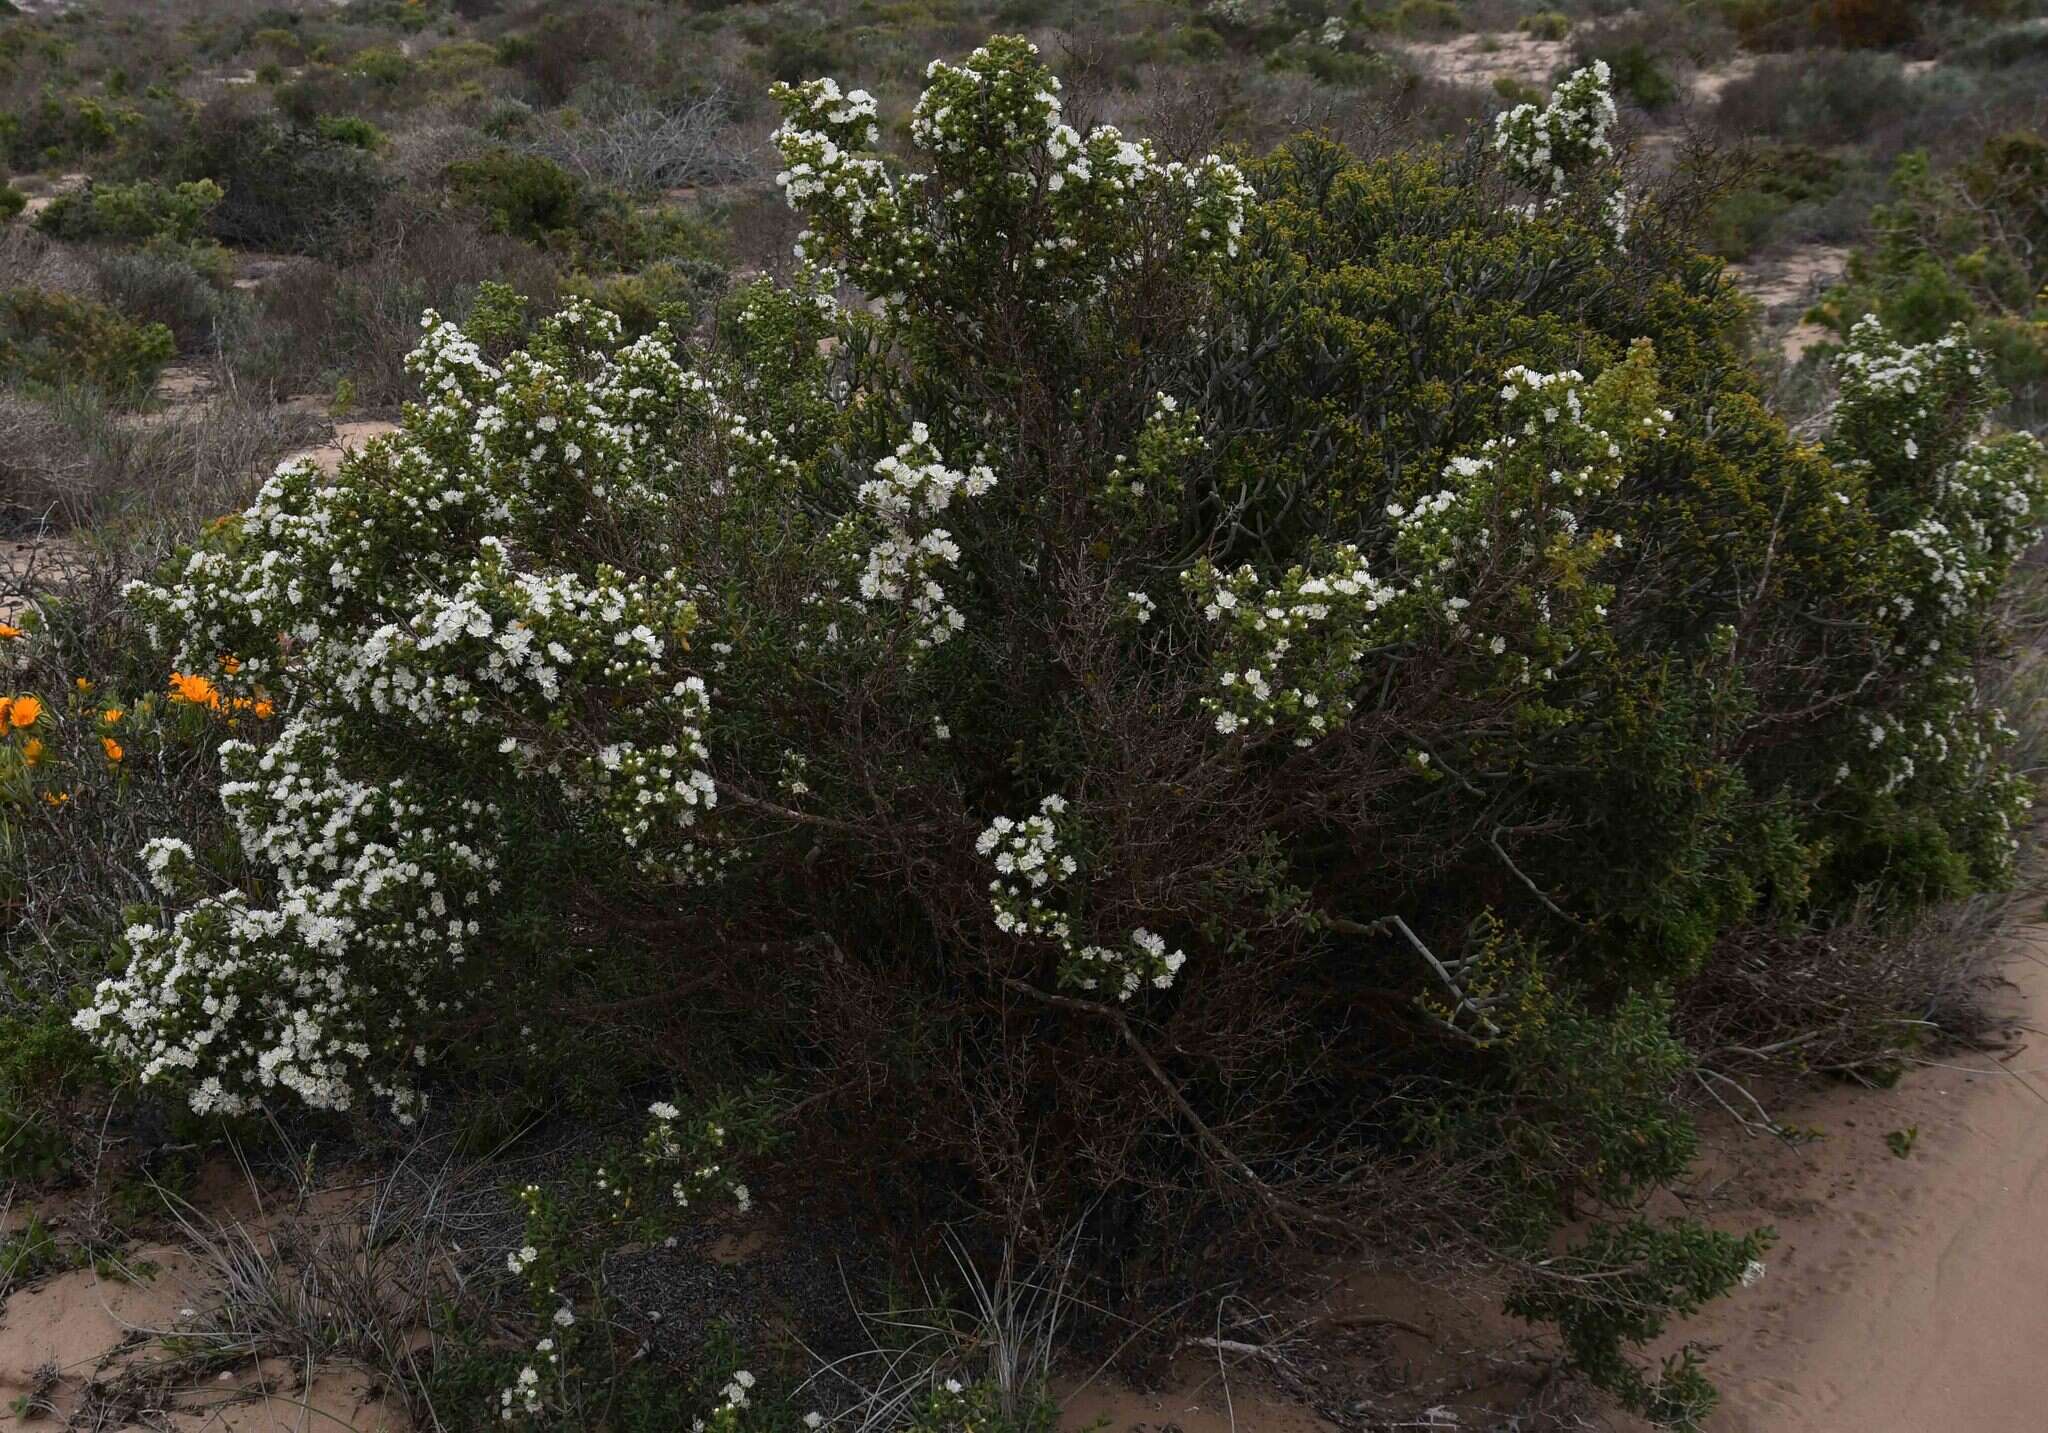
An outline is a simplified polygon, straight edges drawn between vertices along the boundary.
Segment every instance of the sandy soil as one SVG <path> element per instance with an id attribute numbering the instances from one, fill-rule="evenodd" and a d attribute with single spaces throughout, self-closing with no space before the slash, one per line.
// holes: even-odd
<path id="1" fill-rule="evenodd" d="M 336 473 L 345 454 L 365 445 L 370 439 L 398 431 L 399 424 L 385 420 L 366 419 L 338 421 L 334 425 L 334 437 L 330 442 L 289 454 L 281 462 L 311 457 L 324 472 L 330 475 Z"/>
<path id="2" fill-rule="evenodd" d="M 284 1359 L 247 1357 L 214 1364 L 204 1374 L 181 1362 L 169 1339 L 211 1325 L 219 1298 L 205 1266 L 186 1248 L 167 1242 L 133 1248 L 116 1264 L 70 1268 L 23 1282 L 0 1300 L 0 1430 L 62 1427 L 155 1429 L 168 1433 L 294 1433 L 315 1429 L 354 1433 L 405 1433 L 412 1425 L 370 1374 L 347 1365 L 306 1369 Z M 194 1204 L 216 1220 L 262 1228 L 263 1216 L 253 1192 L 228 1160 L 209 1163 L 191 1192 Z M 87 1216 L 73 1199 L 38 1200 L 38 1212 L 58 1236 Z M 22 1226 L 26 1206 L 13 1202 L 0 1222 L 9 1232 Z"/>
<path id="3" fill-rule="evenodd" d="M 1771 1223 L 1781 1235 L 1763 1282 L 1707 1310 L 1682 1332 L 1720 1348 L 1710 1359 L 1724 1398 L 1709 1433 L 2039 1433 L 2048 1421 L 2048 1360 L 2041 1357 L 2048 1321 L 2048 1004 L 2048 923 L 2018 928 L 2001 1013 L 2013 1043 L 1996 1051 L 1945 1056 L 1912 1073 L 1892 1092 L 1836 1086 L 1772 1112 L 1782 1123 L 1816 1131 L 1819 1139 L 1795 1147 L 1722 1129 L 1711 1132 L 1709 1166 L 1699 1187 L 1715 1221 L 1733 1227 Z M 1911 1145 L 1902 1158 L 1886 1142 L 1894 1134 Z"/>
<path id="4" fill-rule="evenodd" d="M 1731 84 L 1747 78 L 1755 72 L 1759 63 L 1756 55 L 1736 55 L 1724 63 L 1697 71 L 1691 78 L 1690 87 L 1694 102 L 1704 107 L 1714 104 Z"/>
<path id="5" fill-rule="evenodd" d="M 1490 87 L 1496 78 L 1505 76 L 1547 92 L 1551 78 L 1572 57 L 1569 40 L 1545 40 L 1517 32 L 1465 34 L 1439 41 L 1409 42 L 1399 47 L 1426 74 L 1447 82 Z"/>
<path id="6" fill-rule="evenodd" d="M 1729 273 L 1739 287 L 1756 303 L 1768 325 L 1779 329 L 1779 346 L 1787 363 L 1796 363 L 1816 344 L 1834 337 L 1830 330 L 1798 317 L 1845 273 L 1850 251 L 1843 247 L 1817 244 L 1799 247 L 1776 257 L 1747 265 L 1730 264 Z"/>

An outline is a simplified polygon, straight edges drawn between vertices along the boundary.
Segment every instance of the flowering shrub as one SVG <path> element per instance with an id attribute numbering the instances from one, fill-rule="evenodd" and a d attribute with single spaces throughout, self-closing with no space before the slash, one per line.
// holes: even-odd
<path id="1" fill-rule="evenodd" d="M 1237 168 L 1211 155 L 1191 164 L 1160 160 L 1150 145 L 1103 124 L 1083 135 L 1064 122 L 1056 80 L 1015 42 L 997 42 L 975 52 L 963 67 L 934 60 L 911 120 L 912 139 L 933 168 L 903 174 L 874 152 L 880 138 L 875 98 L 824 79 L 775 90 L 787 117 L 774 136 L 786 166 L 777 181 L 812 228 L 799 239 L 798 254 L 842 269 L 847 279 L 886 305 L 963 296 L 972 284 L 1028 277 L 1038 301 L 1049 308 L 1108 293 L 1114 270 L 1140 262 L 1131 242 L 1141 233 L 1165 252 L 1144 257 L 1195 268 L 1236 254 L 1249 193 Z"/>
<path id="2" fill-rule="evenodd" d="M 1629 221 L 1629 199 L 1621 185 L 1615 148 L 1610 135 L 1619 114 L 1612 93 L 1612 73 L 1606 61 L 1598 60 L 1574 72 L 1555 89 L 1544 107 L 1525 102 L 1495 117 L 1493 146 L 1509 179 L 1545 197 L 1529 212 L 1561 206 L 1573 193 L 1582 191 L 1596 203 L 1603 226 L 1617 245 L 1624 243 Z"/>
<path id="3" fill-rule="evenodd" d="M 1892 827 L 1907 812 L 1939 813 L 1949 833 L 1940 863 L 1909 872 L 1939 897 L 2010 879 L 2017 830 L 2031 802 L 2031 783 L 2002 765 L 1998 752 L 2014 735 L 2001 712 L 1980 700 L 1976 679 L 1977 656 L 1997 640 L 1998 600 L 2015 560 L 2036 541 L 2047 504 L 2041 444 L 2026 433 L 1983 437 L 1986 420 L 1999 399 L 1985 360 L 1959 329 L 1927 344 L 1903 344 L 1891 338 L 1873 316 L 1854 327 L 1837 364 L 1842 393 L 1829 446 L 1844 471 L 1860 479 L 1883 535 L 1883 645 L 1870 670 L 1879 694 L 1855 707 L 1840 728 L 1836 776 L 1866 829 Z M 1870 856 L 1868 836 L 1844 838 L 1843 849 Z"/>
<path id="4" fill-rule="evenodd" d="M 1918 150 L 1902 155 L 1890 180 L 1891 200 L 1873 213 L 1874 242 L 1850 257 L 1847 277 L 1820 302 L 1814 314 L 1845 340 L 1862 316 L 1875 313 L 1898 338 L 1932 342 L 1958 321 L 1966 325 L 2002 387 L 2009 391 L 2007 422 L 2039 428 L 2048 397 L 2048 224 L 2036 199 L 2048 175 L 2048 135 L 2019 130 L 1996 135 L 1950 169 L 1938 169 Z"/>
<path id="5" fill-rule="evenodd" d="M 1575 71 L 1555 89 L 1545 107 L 1525 102 L 1495 117 L 1494 145 L 1509 176 L 1525 186 L 1558 198 L 1565 194 L 1574 176 L 1613 160 L 1616 154 L 1609 136 L 1618 114 L 1611 92 L 1611 72 L 1605 61 L 1596 60 L 1591 66 Z"/>
<path id="6" fill-rule="evenodd" d="M 528 1358 L 499 1393 L 497 1411 L 502 1422 L 568 1428 L 588 1426 L 609 1395 L 605 1381 L 593 1377 L 612 1352 L 603 1327 L 608 1297 L 602 1270 L 606 1251 L 627 1240 L 672 1239 L 684 1211 L 717 1197 L 729 1198 L 742 1215 L 750 1209 L 750 1192 L 726 1167 L 728 1134 L 717 1112 L 686 1121 L 676 1104 L 657 1100 L 648 1109 L 649 1123 L 638 1145 L 612 1150 L 564 1191 L 550 1192 L 530 1183 L 517 1194 L 525 1215 L 524 1242 L 505 1256 L 506 1273 L 524 1283 L 542 1333 Z M 755 1377 L 741 1369 L 727 1382 L 719 1405 L 700 1426 L 734 1427 L 731 1413 L 746 1406 Z"/>
<path id="7" fill-rule="evenodd" d="M 1688 1064 L 1664 993 L 1772 924 L 1829 922 L 1861 896 L 1900 910 L 2004 878 L 2021 797 L 1972 677 L 1997 652 L 1999 587 L 2043 515 L 2039 448 L 1979 433 L 1990 394 L 1968 346 L 1857 341 L 1833 438 L 1810 448 L 1765 409 L 1728 343 L 1737 310 L 1714 268 L 1650 224 L 1623 249 L 1570 205 L 1506 210 L 1483 154 L 1360 161 L 1306 139 L 1245 170 L 1065 123 L 1056 83 L 1022 40 L 996 39 L 958 66 L 937 64 L 911 114 L 909 159 L 883 152 L 880 101 L 822 80 L 780 90 L 785 193 L 807 225 L 797 274 L 740 290 L 703 344 L 572 303 L 517 349 L 428 315 L 404 429 L 322 474 L 287 466 L 234 518 L 132 596 L 193 719 L 222 724 L 220 797 L 245 874 L 208 869 L 166 832 L 142 862 L 165 889 L 77 1020 L 110 1051 L 209 1110 L 292 1094 L 319 1107 L 416 1110 L 446 1044 L 508 1040 L 621 969 L 678 1015 L 668 1055 L 716 1081 L 763 1072 L 808 1089 L 801 1133 L 873 1167 L 951 1169 L 1020 1220 L 1096 1219 L 1106 1278 L 1163 1230 L 1162 1205 L 1224 1195 L 1281 1222 L 1428 1224 L 1535 1258 L 1566 1222 L 1599 1212 L 1568 1285 L 1530 1290 L 1521 1305 L 1573 1328 L 1579 1360 L 1643 1406 L 1699 1405 L 1699 1390 L 1628 1377 L 1623 1345 L 1733 1283 L 1762 1240 L 1692 1227 L 1644 1233 L 1635 1210 L 1692 1152 L 1670 1088 Z M 1596 71 L 1501 130 L 1507 179 L 1606 204 L 1605 87 Z M 1642 1247 L 1659 1261 L 1625 1317 L 1577 1302 Z M 1484 1173 L 1427 1195 L 1417 1144 Z"/>
<path id="8" fill-rule="evenodd" d="M 976 851 L 990 859 L 998 875 L 989 884 L 995 925 L 1006 934 L 1053 941 L 1062 954 L 1056 975 L 1059 983 L 1081 991 L 1109 993 L 1126 1002 L 1147 983 L 1159 990 L 1169 989 L 1186 958 L 1184 951 L 1167 952 L 1165 939 L 1141 927 L 1131 930 L 1126 948 L 1077 943 L 1064 889 L 1081 873 L 1075 857 L 1062 850 L 1059 820 L 1068 812 L 1065 800 L 1054 794 L 1041 800 L 1038 813 L 1019 822 L 1000 816 L 977 838 Z"/>

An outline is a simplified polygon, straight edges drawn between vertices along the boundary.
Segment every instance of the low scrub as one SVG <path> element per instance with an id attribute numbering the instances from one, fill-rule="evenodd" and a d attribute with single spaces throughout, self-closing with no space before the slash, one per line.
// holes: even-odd
<path id="1" fill-rule="evenodd" d="M 292 126 L 232 98 L 214 103 L 196 117 L 174 161 L 186 174 L 215 180 L 226 193 L 211 213 L 210 231 L 224 243 L 255 248 L 320 254 L 340 246 L 364 229 L 387 186 L 373 156 L 353 138 L 335 138 Z"/>
<path id="2" fill-rule="evenodd" d="M 174 335 L 163 323 L 136 323 L 108 305 L 80 295 L 30 288 L 0 290 L 0 379 L 47 390 L 82 385 L 94 387 L 120 402 L 136 403 L 148 396 L 160 372 L 177 351 Z"/>
<path id="3" fill-rule="evenodd" d="M 141 245 L 154 240 L 186 245 L 204 236 L 208 217 L 224 198 L 222 187 L 206 179 L 167 186 L 148 179 L 129 183 L 101 183 L 57 196 L 36 219 L 37 226 L 49 235 L 70 240 L 115 240 Z"/>

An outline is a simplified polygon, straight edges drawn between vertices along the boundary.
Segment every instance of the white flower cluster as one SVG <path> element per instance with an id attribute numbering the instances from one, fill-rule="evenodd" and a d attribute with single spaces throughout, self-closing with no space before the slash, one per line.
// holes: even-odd
<path id="1" fill-rule="evenodd" d="M 749 1405 L 749 1396 L 757 1381 L 747 1369 L 736 1370 L 721 1391 L 721 1403 L 711 1412 L 709 1419 L 699 1418 L 692 1421 L 692 1433 L 718 1433 L 737 1426 L 738 1414 Z"/>
<path id="2" fill-rule="evenodd" d="M 990 885 L 996 925 L 1007 934 L 1042 936 L 1062 942 L 1070 941 L 1072 930 L 1065 913 L 1047 905 L 1043 896 L 1078 873 L 1078 861 L 1060 850 L 1056 819 L 1067 811 L 1065 799 L 1054 793 L 1042 799 L 1038 813 L 1020 820 L 1000 815 L 977 837 L 976 852 L 991 861 L 999 875 Z"/>
<path id="3" fill-rule="evenodd" d="M 675 521 L 678 504 L 715 501 L 704 467 L 778 481 L 787 461 L 664 341 L 623 344 L 613 316 L 572 304 L 499 370 L 460 331 L 431 315 L 410 364 L 427 394 L 400 433 L 353 454 L 330 479 L 310 464 L 285 465 L 163 584 L 132 584 L 128 594 L 177 669 L 214 674 L 224 714 L 252 705 L 290 713 L 271 746 L 225 745 L 223 799 L 266 893 L 261 903 L 230 891 L 130 933 L 129 964 L 78 1017 L 80 1026 L 150 1077 L 178 1075 L 198 1109 L 237 1110 L 277 1088 L 334 1109 L 366 1090 L 411 1109 L 421 1024 L 475 1003 L 476 986 L 459 975 L 481 935 L 505 837 L 498 809 L 468 792 L 519 791 L 652 868 L 686 873 L 717 868 L 699 825 L 719 794 L 708 767 L 712 694 L 689 653 L 701 599 L 673 566 L 622 572 L 581 546 L 583 533 Z M 189 851 L 170 837 L 145 848 L 144 870 L 169 896 L 195 876 Z"/>
<path id="4" fill-rule="evenodd" d="M 1631 206 L 1622 184 L 1611 134 L 1619 113 L 1611 89 L 1611 72 L 1605 61 L 1572 72 L 1553 92 L 1545 107 L 1526 102 L 1495 117 L 1494 147 L 1511 179 L 1545 197 L 1529 207 L 1532 214 L 1557 207 L 1572 192 L 1589 184 L 1600 199 L 1599 218 L 1618 250 L 1624 247 Z"/>
<path id="5" fill-rule="evenodd" d="M 847 95 L 830 79 L 776 89 L 786 117 L 773 137 L 786 165 L 777 177 L 790 203 L 812 226 L 799 240 L 798 254 L 814 262 L 843 263 L 853 281 L 892 309 L 970 261 L 1037 282 L 1042 303 L 1081 300 L 1101 292 L 1111 271 L 1146 260 L 1142 234 L 1155 231 L 1160 213 L 1172 213 L 1170 240 L 1197 261 L 1235 255 L 1252 191 L 1237 168 L 1212 155 L 1189 164 L 1161 161 L 1151 148 L 1104 124 L 1083 135 L 1065 123 L 1056 80 L 1025 41 L 1004 37 L 978 49 L 959 67 L 934 60 L 912 115 L 911 139 L 933 164 L 932 172 L 900 174 L 871 150 L 876 142 L 873 101 L 862 92 Z M 1015 224 L 989 222 L 994 213 L 1014 218 Z"/>
<path id="6" fill-rule="evenodd" d="M 976 851 L 991 862 L 998 874 L 989 886 L 995 925 L 1006 934 L 1050 940 L 1060 949 L 1059 983 L 1072 989 L 1110 994 L 1126 1002 L 1148 984 L 1159 990 L 1170 989 L 1187 957 L 1181 950 L 1169 950 L 1165 939 L 1140 926 L 1132 931 L 1124 948 L 1077 942 L 1073 933 L 1072 893 L 1064 888 L 1080 874 L 1079 861 L 1062 847 L 1059 819 L 1068 813 L 1067 802 L 1056 794 L 1042 798 L 1038 812 L 1021 820 L 999 816 L 977 838 Z"/>
<path id="7" fill-rule="evenodd" d="M 1395 574 L 1378 578 L 1356 546 L 1335 547 L 1313 566 L 1297 565 L 1273 583 L 1247 564 L 1226 575 L 1201 564 L 1182 579 L 1215 631 L 1211 660 L 1217 691 L 1203 700 L 1220 734 L 1256 737 L 1278 729 L 1305 748 L 1349 719 L 1366 654 L 1430 632 L 1453 634 L 1503 663 L 1512 680 L 1529 684 L 1570 652 L 1580 625 L 1604 617 L 1604 589 L 1583 581 L 1583 566 L 1616 543 L 1612 536 L 1591 530 L 1583 508 L 1615 491 L 1640 443 L 1664 436 L 1672 414 L 1656 406 L 1652 357 L 1645 344 L 1592 385 L 1579 372 L 1539 373 L 1518 365 L 1502 377 L 1502 435 L 1445 464 L 1444 487 L 1386 507 Z M 1489 607 L 1489 620 L 1515 629 L 1480 630 L 1471 609 L 1482 579 L 1505 563 L 1523 576 L 1513 589 L 1523 608 Z"/>
<path id="8" fill-rule="evenodd" d="M 1888 655 L 1896 665 L 1892 681 L 1872 685 L 1870 702 L 1855 712 L 1836 780 L 1857 783 L 1878 797 L 1947 791 L 1961 798 L 1977 831 L 1979 857 L 2009 865 L 2026 805 L 2026 782 L 2001 769 L 1995 755 L 2013 737 L 2001 714 L 1981 700 L 1974 670 L 1986 641 L 1995 637 L 1996 601 L 2014 561 L 2039 538 L 2048 509 L 2043 447 L 2028 434 L 1984 435 L 1983 418 L 1995 397 L 1984 359 L 1958 330 L 1924 345 L 1895 342 L 1874 317 L 1855 325 L 1836 367 L 1841 391 L 1829 445 L 1839 465 L 1859 478 L 1872 513 L 1889 526 L 1883 550 Z"/>
<path id="9" fill-rule="evenodd" d="M 478 908 L 499 887 L 487 832 L 495 813 L 475 800 L 433 798 L 401 779 L 380 784 L 342 779 L 331 768 L 334 727 L 301 714 L 264 751 L 237 740 L 222 745 L 223 797 L 247 857 L 275 873 L 275 904 L 256 908 L 240 891 L 198 900 L 165 925 L 139 923 L 125 933 L 130 959 L 124 974 L 103 981 L 73 1022 L 150 1081 L 171 1073 L 193 1078 L 189 1101 L 198 1112 L 240 1113 L 271 1089 L 289 1090 L 314 1108 L 348 1109 L 359 1087 L 389 1101 L 409 1120 L 419 1101 L 405 1074 L 425 1053 L 404 1034 L 437 1008 L 446 976 L 463 964 L 480 931 Z M 191 854 L 179 840 L 159 840 L 144 852 L 150 874 L 175 889 Z"/>
<path id="10" fill-rule="evenodd" d="M 674 1104 L 658 1101 L 648 1108 L 654 1121 L 642 1143 L 642 1158 L 647 1167 L 668 1182 L 668 1197 L 680 1209 L 715 1193 L 731 1198 L 740 1213 L 747 1213 L 753 1208 L 749 1187 L 731 1176 L 721 1160 L 713 1157 L 725 1147 L 727 1133 L 723 1126 L 713 1121 L 704 1121 L 686 1134 L 678 1128 L 679 1112 Z"/>
<path id="11" fill-rule="evenodd" d="M 907 440 L 875 465 L 877 477 L 862 484 L 857 494 L 862 505 L 883 528 L 883 535 L 870 547 L 857 584 L 861 599 L 867 604 L 904 604 L 915 617 L 918 649 L 940 646 L 966 625 L 963 615 L 952 605 L 935 574 L 957 564 L 961 552 L 949 531 L 930 522 L 949 508 L 956 494 L 980 498 L 997 484 L 990 468 L 979 463 L 962 472 L 946 466 L 932 443 L 926 424 L 917 422 Z"/>
<path id="12" fill-rule="evenodd" d="M 1159 392 L 1130 453 L 1117 452 L 1102 485 L 1099 500 L 1109 506 L 1133 511 L 1148 500 L 1170 503 L 1183 491 L 1185 473 L 1209 446 L 1200 431 L 1198 415 L 1168 393 Z"/>
<path id="13" fill-rule="evenodd" d="M 1184 581 L 1209 622 L 1218 626 L 1213 662 L 1219 691 L 1203 701 L 1219 734 L 1251 736 L 1284 725 L 1293 732 L 1295 745 L 1306 746 L 1350 717 L 1362 659 L 1373 642 L 1375 617 L 1396 593 L 1373 576 L 1356 546 L 1337 546 L 1315 570 L 1298 564 L 1270 587 L 1249 564 L 1224 575 L 1205 565 L 1184 574 Z"/>
<path id="14" fill-rule="evenodd" d="M 1836 360 L 1836 376 L 1842 391 L 1842 402 L 1853 408 L 1871 404 L 1886 404 L 1894 433 L 1902 443 L 1914 440 L 1914 426 L 1934 416 L 1930 406 L 1948 384 L 1944 370 L 1959 370 L 1975 377 L 1985 373 L 1984 361 L 1959 329 L 1925 345 L 1893 341 L 1875 314 L 1865 315 L 1852 327 L 1849 344 Z M 1910 460 L 1920 456 L 1917 450 L 1904 455 Z"/>
<path id="15" fill-rule="evenodd" d="M 521 1417 L 536 1418 L 541 1415 L 543 1408 L 539 1371 L 529 1363 L 519 1371 L 512 1386 L 500 1391 L 501 1419 L 510 1423 Z M 550 1345 L 544 1355 L 552 1362 L 555 1358 L 551 1340 L 543 1339 L 542 1343 Z"/>
<path id="16" fill-rule="evenodd" d="M 188 890 L 196 872 L 195 857 L 190 845 L 178 837 L 155 837 L 145 843 L 141 853 L 147 877 L 152 885 L 164 896 L 174 897 Z"/>
<path id="17" fill-rule="evenodd" d="M 1575 174 L 1616 156 L 1609 134 L 1619 117 L 1611 88 L 1611 71 L 1605 61 L 1597 60 L 1591 66 L 1574 71 L 1553 92 L 1546 106 L 1524 103 L 1495 117 L 1494 146 L 1515 181 L 1561 199 Z"/>

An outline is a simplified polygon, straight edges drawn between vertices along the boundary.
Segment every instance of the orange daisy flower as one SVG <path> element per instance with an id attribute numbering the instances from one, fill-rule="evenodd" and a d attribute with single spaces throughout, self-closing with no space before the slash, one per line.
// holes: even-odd
<path id="1" fill-rule="evenodd" d="M 203 676 L 172 672 L 169 684 L 171 699 L 217 710 L 220 706 L 220 697 L 212 682 Z"/>

